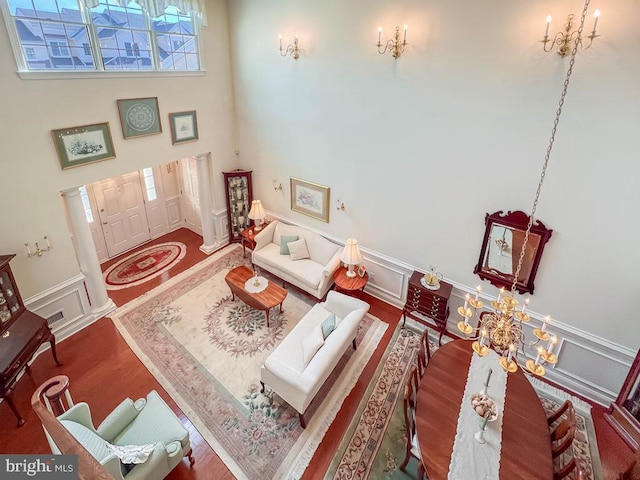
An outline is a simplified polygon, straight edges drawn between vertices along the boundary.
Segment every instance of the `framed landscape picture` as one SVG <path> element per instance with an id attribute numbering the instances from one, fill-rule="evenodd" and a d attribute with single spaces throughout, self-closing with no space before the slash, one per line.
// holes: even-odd
<path id="1" fill-rule="evenodd" d="M 328 223 L 329 221 L 329 201 L 330 191 L 329 187 L 324 186 L 296 178 L 291 177 L 290 181 L 291 197 L 291 210 L 310 216 Z"/>
<path id="2" fill-rule="evenodd" d="M 182 143 L 192 142 L 198 140 L 198 135 L 196 111 L 189 111 L 173 113 L 168 114 L 170 122 L 172 143 L 174 145 Z"/>
<path id="3" fill-rule="evenodd" d="M 109 124 L 108 122 L 98 124 L 53 130 L 51 132 L 58 156 L 62 169 L 66 169 L 98 161 L 114 158 L 116 156 L 112 140 Z"/>
<path id="4" fill-rule="evenodd" d="M 117 100 L 123 135 L 125 139 L 162 133 L 159 111 L 158 101 L 157 97 L 150 97 L 148 98 L 126 99 Z"/>

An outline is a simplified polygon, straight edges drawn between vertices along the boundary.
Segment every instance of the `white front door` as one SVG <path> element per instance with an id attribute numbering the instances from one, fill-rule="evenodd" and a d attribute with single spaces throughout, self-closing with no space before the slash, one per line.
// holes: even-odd
<path id="1" fill-rule="evenodd" d="M 202 226 L 201 222 L 198 180 L 196 160 L 193 158 L 186 158 L 179 161 L 178 175 L 180 184 L 181 196 L 181 205 L 185 220 L 185 226 L 196 233 L 202 236 Z"/>
<path id="2" fill-rule="evenodd" d="M 142 189 L 138 172 L 128 174 L 94 183 L 93 186 L 100 219 L 103 230 L 108 253 L 110 258 L 115 256 L 150 239 L 150 232 L 142 193 Z"/>

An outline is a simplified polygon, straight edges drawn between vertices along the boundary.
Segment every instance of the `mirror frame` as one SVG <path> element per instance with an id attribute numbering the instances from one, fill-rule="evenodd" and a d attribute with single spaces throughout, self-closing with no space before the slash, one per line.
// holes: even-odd
<path id="1" fill-rule="evenodd" d="M 508 212 L 499 211 L 492 214 L 487 213 L 485 216 L 485 222 L 486 228 L 478 262 L 474 269 L 474 273 L 477 273 L 480 278 L 488 281 L 498 288 L 503 287 L 508 290 L 512 287 L 513 275 L 505 274 L 494 269 L 487 268 L 483 268 L 483 263 L 486 256 L 489 240 L 491 236 L 491 231 L 494 224 L 498 224 L 525 232 L 527 228 L 530 217 L 524 212 L 520 211 Z M 540 241 L 532 262 L 531 270 L 527 278 L 518 281 L 516 285 L 516 290 L 521 294 L 534 292 L 534 281 L 539 265 L 542 254 L 545 246 L 552 234 L 552 230 L 547 228 L 543 223 L 538 220 L 534 219 L 531 229 L 531 234 L 536 234 L 540 236 Z M 527 248 L 531 248 L 529 244 Z"/>

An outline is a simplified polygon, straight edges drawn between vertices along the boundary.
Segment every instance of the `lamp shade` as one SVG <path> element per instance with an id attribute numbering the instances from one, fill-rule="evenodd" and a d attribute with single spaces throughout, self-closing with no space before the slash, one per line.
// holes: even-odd
<path id="1" fill-rule="evenodd" d="M 340 256 L 340 260 L 347 265 L 358 265 L 363 261 L 363 257 L 359 249 L 357 240 L 353 238 L 349 238 L 346 242 L 344 249 Z"/>
<path id="2" fill-rule="evenodd" d="M 249 219 L 254 220 L 261 220 L 265 218 L 265 213 L 264 209 L 260 200 L 253 200 L 250 211 L 248 215 Z"/>

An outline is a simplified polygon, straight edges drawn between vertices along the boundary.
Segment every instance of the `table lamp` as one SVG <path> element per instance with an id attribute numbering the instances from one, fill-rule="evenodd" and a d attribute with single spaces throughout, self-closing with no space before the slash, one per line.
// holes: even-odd
<path id="1" fill-rule="evenodd" d="M 259 231 L 262 229 L 261 224 L 266 215 L 264 209 L 260 200 L 253 200 L 250 211 L 248 215 L 249 219 L 254 220 L 255 226 L 255 231 Z"/>
<path id="2" fill-rule="evenodd" d="M 340 256 L 340 260 L 347 265 L 348 269 L 346 273 L 347 277 L 352 278 L 356 276 L 356 272 L 354 270 L 354 266 L 358 265 L 363 261 L 363 257 L 359 249 L 357 240 L 353 238 L 349 238 L 346 242 L 344 249 Z"/>

